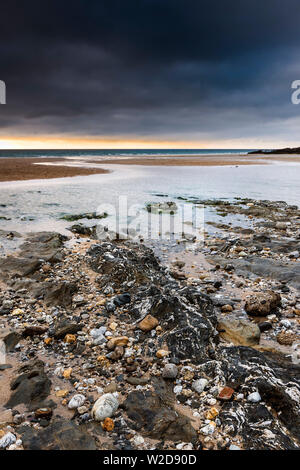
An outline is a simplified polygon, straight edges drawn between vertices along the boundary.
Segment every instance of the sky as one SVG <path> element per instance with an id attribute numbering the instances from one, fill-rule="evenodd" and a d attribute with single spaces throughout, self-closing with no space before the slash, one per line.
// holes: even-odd
<path id="1" fill-rule="evenodd" d="M 300 0 L 59 0 L 44 2 L 33 0 L 2 0 L 0 23 L 0 79 L 6 83 L 6 105 L 0 105 L 0 148 L 271 148 L 289 146 L 300 146 L 300 106 L 291 103 L 292 81 L 300 79 Z"/>

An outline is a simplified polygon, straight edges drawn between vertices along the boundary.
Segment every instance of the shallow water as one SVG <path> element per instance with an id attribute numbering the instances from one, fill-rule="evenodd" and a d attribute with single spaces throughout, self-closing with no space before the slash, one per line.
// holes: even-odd
<path id="1" fill-rule="evenodd" d="M 109 165 L 101 166 L 112 170 L 113 173 L 61 179 L 27 181 L 0 183 L 0 216 L 12 220 L 0 220 L 0 229 L 23 231 L 57 230 L 66 233 L 66 227 L 73 224 L 58 219 L 65 214 L 76 214 L 104 210 L 103 204 L 117 205 L 119 196 L 127 196 L 129 208 L 132 204 L 138 204 L 142 207 L 148 202 L 176 201 L 179 206 L 178 197 L 217 198 L 232 199 L 236 197 L 246 197 L 256 199 L 281 200 L 293 204 L 300 205 L 300 165 L 296 163 L 277 163 L 270 165 L 230 166 L 208 167 L 170 167 Z M 208 209 L 205 214 L 205 220 L 216 220 L 214 211 Z M 245 226 L 246 222 L 241 215 L 231 222 Z M 228 223 L 229 219 L 225 217 L 221 222 Z"/>

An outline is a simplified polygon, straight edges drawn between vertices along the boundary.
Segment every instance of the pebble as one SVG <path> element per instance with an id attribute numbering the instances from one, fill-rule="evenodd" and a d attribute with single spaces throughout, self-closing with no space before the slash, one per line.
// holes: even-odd
<path id="1" fill-rule="evenodd" d="M 133 442 L 136 446 L 140 446 L 141 445 L 145 443 L 143 442 L 145 442 L 143 437 L 139 435 L 136 435 L 135 437 L 134 435 Z"/>
<path id="2" fill-rule="evenodd" d="M 9 432 L 8 431 L 0 440 L 0 449 L 4 449 L 10 446 L 11 445 L 16 443 L 16 437 L 13 433 Z"/>
<path id="3" fill-rule="evenodd" d="M 105 394 L 100 397 L 95 403 L 92 409 L 92 417 L 97 421 L 102 421 L 106 418 L 110 418 L 115 412 L 118 408 L 119 406 L 119 402 L 115 394 L 108 393 L 110 394 Z"/>
<path id="4" fill-rule="evenodd" d="M 165 379 L 174 379 L 177 377 L 178 373 L 178 369 L 176 365 L 174 364 L 166 364 L 164 368 L 162 373 L 162 377 Z"/>
<path id="5" fill-rule="evenodd" d="M 234 451 L 239 451 L 241 450 L 240 447 L 237 446 L 233 444 L 231 444 L 229 448 L 229 450 Z"/>
<path id="6" fill-rule="evenodd" d="M 192 387 L 197 393 L 201 394 L 204 390 L 208 383 L 208 380 L 206 379 L 198 379 L 192 383 Z"/>
<path id="7" fill-rule="evenodd" d="M 248 395 L 247 399 L 248 401 L 253 403 L 257 403 L 261 401 L 261 397 L 259 393 L 258 392 L 254 392 L 249 395 Z"/>
<path id="8" fill-rule="evenodd" d="M 204 435 L 210 435 L 214 433 L 215 431 L 215 425 L 213 424 L 207 424 L 207 425 L 200 429 L 200 432 Z"/>
<path id="9" fill-rule="evenodd" d="M 178 395 L 182 392 L 183 388 L 181 385 L 176 385 L 173 390 L 174 394 L 177 395 Z"/>
<path id="10" fill-rule="evenodd" d="M 68 404 L 68 408 L 71 409 L 76 409 L 82 406 L 84 403 L 86 399 L 86 397 L 85 396 L 81 394 L 76 394 L 78 395 L 73 396 L 69 402 Z"/>

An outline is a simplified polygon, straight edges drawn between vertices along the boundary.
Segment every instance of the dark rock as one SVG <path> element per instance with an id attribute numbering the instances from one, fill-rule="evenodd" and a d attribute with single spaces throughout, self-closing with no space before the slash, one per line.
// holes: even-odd
<path id="1" fill-rule="evenodd" d="M 34 410 L 38 408 L 43 408 L 45 405 L 44 401 L 49 395 L 51 386 L 51 382 L 44 371 L 44 363 L 38 359 L 23 366 L 18 370 L 19 376 L 11 382 L 11 389 L 13 392 L 9 400 L 6 405 L 7 408 L 13 408 L 23 402 L 30 410 Z"/>
<path id="2" fill-rule="evenodd" d="M 8 364 L 0 364 L 0 371 L 4 371 L 8 369 L 12 368 L 12 365 Z"/>
<path id="3" fill-rule="evenodd" d="M 130 393 L 124 403 L 124 407 L 126 411 L 132 427 L 139 432 L 154 439 L 165 439 L 173 441 L 180 441 L 189 442 L 196 437 L 196 432 L 192 426 L 189 418 L 182 415 L 169 406 L 165 404 L 161 398 L 156 394 L 148 391 L 144 392 L 135 391 Z"/>
<path id="4" fill-rule="evenodd" d="M 63 281 L 62 282 L 46 283 L 40 283 L 34 288 L 34 292 L 35 296 L 43 298 L 46 304 L 55 306 L 58 305 L 66 307 L 70 307 L 72 304 L 72 299 L 73 295 L 77 292 L 77 286 L 74 282 Z"/>
<path id="5" fill-rule="evenodd" d="M 96 239 L 97 237 L 96 230 L 96 226 L 92 226 L 92 227 L 81 224 L 75 224 L 68 228 L 72 233 L 74 233 Z"/>
<path id="6" fill-rule="evenodd" d="M 28 327 L 27 327 L 23 330 L 22 335 L 23 337 L 27 337 L 40 336 L 46 333 L 48 329 L 47 327 L 35 326 L 30 326 Z"/>
<path id="7" fill-rule="evenodd" d="M 27 426 L 18 429 L 18 431 L 21 436 L 23 443 L 24 450 L 96 450 L 96 446 L 95 441 L 91 434 L 83 427 L 85 425 L 78 426 L 72 421 L 67 421 L 57 418 L 46 428 L 41 431 L 35 430 Z"/>
<path id="8" fill-rule="evenodd" d="M 25 241 L 20 247 L 20 251 L 18 257 L 9 257 L 1 259 L 0 268 L 0 274 L 3 279 L 8 279 L 8 278 L 29 276 L 34 273 L 39 269 L 43 262 L 55 263 L 61 261 L 63 258 L 63 254 L 62 250 L 64 241 L 68 238 L 56 233 L 44 232 L 34 234 L 30 234 Z"/>
<path id="9" fill-rule="evenodd" d="M 55 324 L 54 329 L 52 336 L 56 339 L 62 339 L 68 334 L 75 334 L 82 329 L 82 325 L 78 323 L 71 322 L 67 319 L 61 319 Z"/>
<path id="10" fill-rule="evenodd" d="M 258 326 L 261 332 L 264 332 L 269 330 L 273 328 L 272 324 L 271 323 L 266 321 L 267 322 L 262 322 L 258 324 Z"/>
<path id="11" fill-rule="evenodd" d="M 122 306 L 131 302 L 131 297 L 129 293 L 124 293 L 114 298 L 113 302 L 118 306 Z"/>
<path id="12" fill-rule="evenodd" d="M 7 333 L 5 329 L 5 331 L 1 333 L 1 338 L 3 341 L 5 345 L 7 353 L 13 351 L 15 347 L 19 342 L 21 340 L 21 336 L 18 332 L 14 331 L 7 331 Z"/>

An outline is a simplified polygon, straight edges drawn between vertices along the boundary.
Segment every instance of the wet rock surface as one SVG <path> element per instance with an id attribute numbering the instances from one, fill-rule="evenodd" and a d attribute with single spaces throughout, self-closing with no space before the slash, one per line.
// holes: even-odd
<path id="1" fill-rule="evenodd" d="M 251 219 L 252 227 L 236 235 L 235 228 L 225 224 L 213 235 L 207 235 L 205 243 L 191 242 L 190 246 L 177 244 L 171 254 L 167 245 L 159 244 L 148 247 L 128 241 L 93 241 L 88 234 L 77 234 L 71 244 L 59 235 L 42 233 L 28 236 L 15 255 L 3 259 L 1 264 L 0 321 L 0 344 L 7 344 L 5 363 L 0 364 L 0 382 L 3 395 L 0 399 L 0 428 L 4 434 L 4 448 L 33 449 L 185 449 L 300 449 L 300 371 L 297 345 L 299 340 L 300 297 L 297 288 L 298 245 L 300 213 L 296 207 L 265 201 L 238 200 L 234 202 L 193 200 L 193 204 L 205 204 L 224 214 L 240 214 Z M 271 264 L 283 267 L 295 276 L 279 277 L 269 270 Z M 257 274 L 257 265 L 266 267 Z M 183 275 L 174 277 L 174 269 Z"/>

